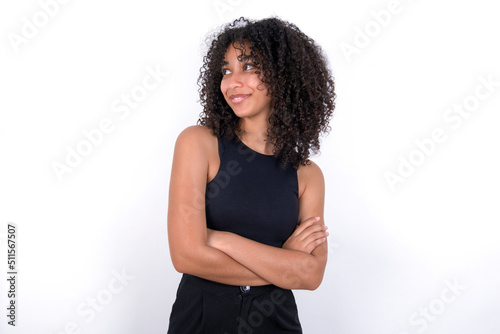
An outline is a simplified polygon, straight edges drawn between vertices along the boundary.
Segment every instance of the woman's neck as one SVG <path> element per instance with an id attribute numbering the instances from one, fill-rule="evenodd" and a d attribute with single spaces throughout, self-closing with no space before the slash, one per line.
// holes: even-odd
<path id="1" fill-rule="evenodd" d="M 237 134 L 241 141 L 245 143 L 245 145 L 260 153 L 272 155 L 273 153 L 274 145 L 268 141 L 268 135 L 267 131 L 269 127 L 269 123 L 268 119 L 258 121 L 257 120 L 241 119 L 240 122 L 240 130 Z"/>

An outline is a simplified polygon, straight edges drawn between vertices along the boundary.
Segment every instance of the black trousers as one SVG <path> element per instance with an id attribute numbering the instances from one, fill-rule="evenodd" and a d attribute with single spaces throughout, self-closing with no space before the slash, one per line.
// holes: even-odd
<path id="1" fill-rule="evenodd" d="M 271 285 L 252 287 L 243 287 L 223 284 L 207 280 L 187 274 L 183 274 L 171 312 L 168 334 L 271 334 L 292 333 L 297 334 L 302 333 L 294 297 L 292 291 Z"/>

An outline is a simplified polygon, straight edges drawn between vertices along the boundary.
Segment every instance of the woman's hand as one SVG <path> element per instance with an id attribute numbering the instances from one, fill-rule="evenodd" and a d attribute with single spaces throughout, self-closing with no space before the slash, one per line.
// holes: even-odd
<path id="1" fill-rule="evenodd" d="M 319 245 L 325 242 L 329 234 L 325 225 L 316 223 L 320 220 L 319 217 L 312 217 L 300 223 L 292 234 L 283 245 L 282 248 L 285 249 L 301 251 L 309 254 Z M 224 251 L 224 237 L 227 232 L 214 230 L 207 228 L 207 246 L 209 246 Z"/>
<path id="2" fill-rule="evenodd" d="M 285 249 L 296 250 L 305 252 L 309 254 L 319 245 L 326 241 L 326 237 L 330 234 L 326 231 L 327 227 L 321 224 L 316 223 L 321 219 L 318 217 L 312 217 L 300 223 L 292 234 L 283 245 L 282 248 Z"/>

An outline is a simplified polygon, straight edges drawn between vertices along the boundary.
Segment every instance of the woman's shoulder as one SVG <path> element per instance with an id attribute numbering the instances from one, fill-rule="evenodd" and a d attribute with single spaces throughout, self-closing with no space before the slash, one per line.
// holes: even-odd
<path id="1" fill-rule="evenodd" d="M 197 125 L 188 127 L 181 132 L 178 136 L 175 146 L 174 161 L 193 170 L 198 170 L 202 173 L 207 173 L 208 177 L 215 176 L 219 167 L 218 166 L 218 141 L 212 130 L 206 127 Z"/>
<path id="2" fill-rule="evenodd" d="M 188 127 L 181 131 L 181 132 L 178 137 L 178 139 L 185 140 L 204 140 L 208 139 L 215 138 L 215 135 L 214 135 L 212 130 L 207 127 L 199 125 L 194 125 Z"/>
<path id="3" fill-rule="evenodd" d="M 324 187 L 324 178 L 323 173 L 320 166 L 311 160 L 307 160 L 309 161 L 304 165 L 300 165 L 297 171 L 297 176 L 299 184 L 299 198 L 303 194 L 306 188 L 320 188 Z"/>
<path id="4" fill-rule="evenodd" d="M 188 127 L 181 131 L 177 138 L 176 146 L 191 147 L 196 147 L 200 149 L 205 149 L 208 145 L 212 144 L 216 140 L 216 136 L 214 135 L 212 130 L 204 126 L 197 125 L 193 125 Z"/>
<path id="5" fill-rule="evenodd" d="M 318 164 L 311 160 L 308 160 L 306 164 L 304 165 L 301 164 L 297 170 L 297 173 L 303 176 L 315 178 L 319 177 L 323 175 L 321 169 Z"/>

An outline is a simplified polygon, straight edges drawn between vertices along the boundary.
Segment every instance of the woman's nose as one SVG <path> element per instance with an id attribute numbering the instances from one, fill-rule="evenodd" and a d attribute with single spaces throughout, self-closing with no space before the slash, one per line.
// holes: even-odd
<path id="1" fill-rule="evenodd" d="M 241 87 L 243 84 L 242 80 L 242 76 L 238 73 L 232 73 L 230 77 L 229 78 L 229 85 L 232 89 L 233 88 Z"/>

